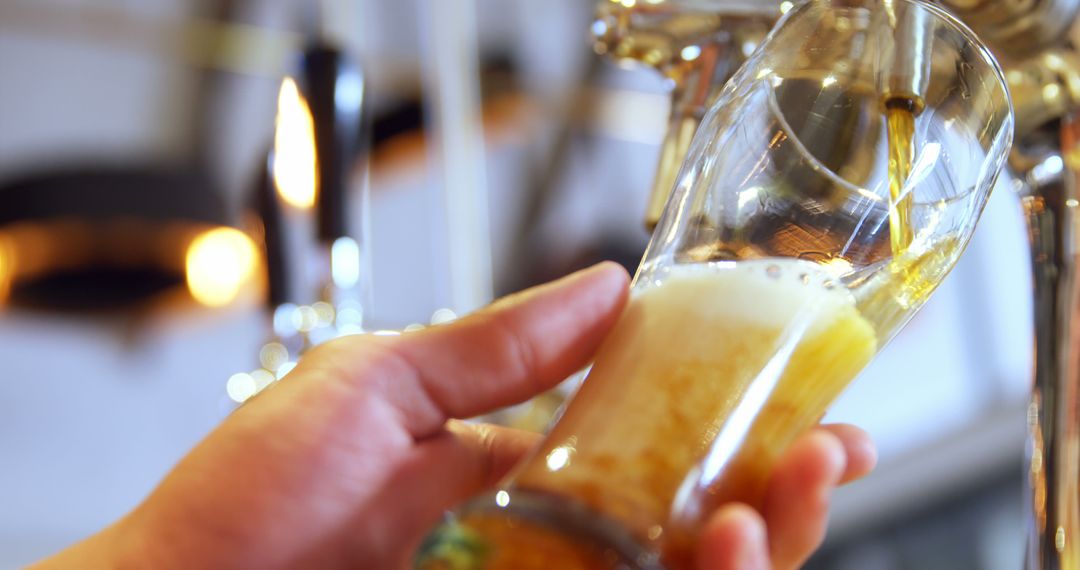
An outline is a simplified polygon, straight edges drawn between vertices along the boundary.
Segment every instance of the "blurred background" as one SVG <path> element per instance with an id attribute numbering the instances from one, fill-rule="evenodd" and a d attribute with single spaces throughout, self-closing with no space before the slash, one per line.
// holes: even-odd
<path id="1" fill-rule="evenodd" d="M 321 0 L 5 0 L 0 3 L 0 568 L 25 565 L 97 530 L 133 507 L 174 463 L 241 401 L 285 372 L 304 348 L 338 332 L 398 330 L 453 318 L 501 295 L 608 258 L 634 268 L 649 237 L 642 223 L 670 110 L 670 81 L 651 69 L 616 64 L 595 52 L 594 3 L 582 0 Z M 838 402 L 828 419 L 858 423 L 873 433 L 882 455 L 876 474 L 840 492 L 827 545 L 808 567 L 824 569 L 1019 568 L 1023 550 L 1022 484 L 1026 402 L 1031 372 L 1031 297 L 1025 230 L 1011 179 L 1000 180 L 975 240 L 955 271 L 918 316 Z M 313 140 L 332 139 L 335 156 L 319 155 L 315 182 L 303 167 L 316 161 Z"/>

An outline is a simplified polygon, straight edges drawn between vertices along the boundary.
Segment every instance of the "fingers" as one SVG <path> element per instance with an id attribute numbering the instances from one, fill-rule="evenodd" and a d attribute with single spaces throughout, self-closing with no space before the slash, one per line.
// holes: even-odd
<path id="1" fill-rule="evenodd" d="M 846 470 L 845 446 L 841 439 L 832 433 L 832 429 L 817 429 L 800 438 L 785 454 L 776 468 L 768 489 L 763 509 L 764 517 L 768 524 L 770 553 L 774 569 L 779 570 L 791 570 L 799 567 L 823 541 L 827 525 L 829 498 L 833 488 L 838 485 Z"/>
<path id="2" fill-rule="evenodd" d="M 765 524 L 760 515 L 751 507 L 738 503 L 727 505 L 720 509 L 711 517 L 703 531 L 697 556 L 697 567 L 701 570 L 769 570 L 769 556 L 766 541 Z"/>
<path id="3" fill-rule="evenodd" d="M 469 417 L 506 405 L 522 401 L 553 386 L 587 363 L 620 314 L 628 293 L 628 277 L 622 268 L 612 263 L 603 263 L 555 282 L 511 296 L 452 324 L 398 337 L 384 337 L 378 341 L 393 357 L 380 359 L 385 365 L 384 371 L 394 376 L 396 381 L 383 392 L 402 411 L 401 420 L 417 439 L 438 432 L 447 418 Z"/>
<path id="4" fill-rule="evenodd" d="M 411 454 L 396 468 L 393 480 L 383 485 L 368 511 L 383 514 L 366 527 L 364 535 L 375 540 L 389 552 L 412 553 L 425 532 L 429 531 L 447 509 L 497 483 L 539 441 L 539 434 L 490 425 L 469 424 L 451 421 L 447 425 L 447 429 L 417 445 Z"/>
<path id="5" fill-rule="evenodd" d="M 864 430 L 849 424 L 826 424 L 817 428 L 827 431 L 837 438 L 843 446 L 846 458 L 846 467 L 839 483 L 844 484 L 861 478 L 869 474 L 877 464 L 877 450 L 869 435 Z"/>
<path id="6" fill-rule="evenodd" d="M 457 445 L 435 445 L 421 451 L 433 466 L 443 466 L 471 472 L 470 478 L 481 488 L 491 487 L 500 481 L 540 440 L 540 434 L 489 424 L 476 424 L 457 421 L 452 421 L 447 424 L 447 433 L 457 440 Z"/>
<path id="7" fill-rule="evenodd" d="M 418 445 L 397 474 L 396 479 L 384 494 L 395 503 L 392 512 L 394 517 L 407 519 L 436 517 L 445 509 L 497 483 L 539 440 L 540 435 L 518 430 L 485 424 L 481 425 L 449 422 L 446 430 Z M 410 473 L 416 476 L 416 481 L 410 481 Z M 433 474 L 437 479 L 437 484 L 432 484 Z"/>

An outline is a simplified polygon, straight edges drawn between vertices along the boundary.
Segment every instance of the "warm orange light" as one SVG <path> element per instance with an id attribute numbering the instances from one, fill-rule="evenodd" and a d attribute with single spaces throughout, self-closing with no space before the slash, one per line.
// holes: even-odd
<path id="1" fill-rule="evenodd" d="M 246 286 L 252 282 L 255 272 L 258 256 L 256 246 L 246 234 L 234 228 L 223 227 L 210 230 L 197 236 L 188 247 L 186 255 L 186 280 L 189 291 L 196 300 L 204 305 L 216 307 L 225 305 L 235 300 Z"/>
<path id="2" fill-rule="evenodd" d="M 294 80 L 286 77 L 282 83 L 279 94 L 274 143 L 274 153 L 273 172 L 275 184 L 280 195 L 287 203 L 299 208 L 311 208 L 315 202 L 318 181 L 317 162 L 313 120 L 308 104 L 301 94 Z"/>
<path id="3" fill-rule="evenodd" d="M 7 236 L 0 234 L 0 304 L 4 304 L 9 296 L 15 272 L 14 264 L 15 260 L 15 249 L 11 241 Z"/>

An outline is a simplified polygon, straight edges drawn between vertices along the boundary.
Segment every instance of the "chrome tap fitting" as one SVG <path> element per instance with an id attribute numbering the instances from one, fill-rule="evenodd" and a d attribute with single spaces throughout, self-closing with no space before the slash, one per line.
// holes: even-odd
<path id="1" fill-rule="evenodd" d="M 645 225 L 650 232 L 658 221 L 698 126 L 707 110 L 728 80 L 764 38 L 780 13 L 780 2 L 776 0 L 662 0 L 658 2 L 626 3 L 603 2 L 599 4 L 593 29 L 595 51 L 623 63 L 634 63 L 655 69 L 672 83 L 673 89 L 668 129 L 661 145 L 660 158 L 646 210 Z"/>

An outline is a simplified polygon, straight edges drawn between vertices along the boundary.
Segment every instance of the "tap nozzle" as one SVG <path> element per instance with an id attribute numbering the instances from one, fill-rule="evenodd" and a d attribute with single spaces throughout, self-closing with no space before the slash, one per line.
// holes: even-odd
<path id="1" fill-rule="evenodd" d="M 926 10 L 901 3 L 885 2 L 885 15 L 893 32 L 892 38 L 886 37 L 880 54 L 884 60 L 878 80 L 883 104 L 890 107 L 895 100 L 906 100 L 911 112 L 916 115 L 922 111 L 931 69 L 933 36 L 935 32 L 935 21 Z"/>

